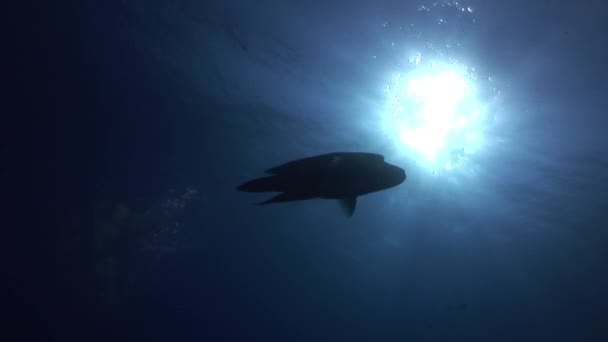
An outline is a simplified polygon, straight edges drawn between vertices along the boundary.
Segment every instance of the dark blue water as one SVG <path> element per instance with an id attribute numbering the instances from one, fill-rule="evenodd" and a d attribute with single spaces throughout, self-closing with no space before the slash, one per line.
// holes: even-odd
<path id="1" fill-rule="evenodd" d="M 5 188 L 15 194 L 7 208 L 18 219 L 4 228 L 18 237 L 6 250 L 10 325 L 22 340 L 295 341 L 604 341 L 608 339 L 608 142 L 606 21 L 603 1 L 578 2 L 531 1 L 421 1 L 287 2 L 161 1 L 83 2 L 25 9 L 8 20 L 18 56 L 9 67 L 16 76 L 10 87 L 5 152 Z M 333 201 L 319 200 L 257 207 L 251 204 L 267 198 L 235 191 L 238 184 L 286 161 L 333 151 L 378 152 L 407 171 L 408 180 L 396 188 L 360 197 L 354 217 L 346 218 Z M 467 108 L 482 113 L 466 135 L 454 128 L 430 158 L 429 142 L 408 145 L 394 122 L 387 124 L 389 100 L 396 94 L 385 91 L 396 75 L 432 75 L 455 69 L 477 90 Z M 454 88 L 431 100 L 444 116 Z M 424 108 L 419 103 L 405 102 L 406 108 Z M 433 83 L 431 94 L 437 94 L 442 86 Z"/>

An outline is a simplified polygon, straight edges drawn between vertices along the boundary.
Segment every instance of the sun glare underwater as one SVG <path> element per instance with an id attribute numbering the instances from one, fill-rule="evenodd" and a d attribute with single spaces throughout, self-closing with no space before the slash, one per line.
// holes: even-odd
<path id="1" fill-rule="evenodd" d="M 384 88 L 386 99 L 382 112 L 383 129 L 390 137 L 400 152 L 413 157 L 417 165 L 435 174 L 452 171 L 458 169 L 465 171 L 470 164 L 473 155 L 488 148 L 492 139 L 490 128 L 495 124 L 495 115 L 501 94 L 490 75 L 479 75 L 476 67 L 459 62 L 454 56 L 466 52 L 458 37 L 453 37 L 451 42 L 440 42 L 424 41 L 424 49 L 416 50 L 410 54 L 404 53 L 403 62 L 394 67 L 391 73 L 392 79 L 388 81 Z M 442 3 L 419 7 L 419 12 L 432 13 L 433 8 L 441 9 L 446 13 L 456 15 L 458 20 L 466 20 L 462 14 L 473 15 L 473 8 L 454 2 L 442 2 Z M 445 26 L 450 20 L 441 17 L 433 16 L 434 24 Z M 415 37 L 425 37 L 417 30 Z M 476 19 L 468 18 L 474 23 Z M 451 13 L 444 10 L 451 9 Z"/>

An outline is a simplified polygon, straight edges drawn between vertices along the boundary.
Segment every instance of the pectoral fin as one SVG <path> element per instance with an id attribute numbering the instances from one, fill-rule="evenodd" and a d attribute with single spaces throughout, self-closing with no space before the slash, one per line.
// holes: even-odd
<path id="1" fill-rule="evenodd" d="M 345 197 L 347 198 L 342 198 L 338 200 L 339 203 L 346 215 L 350 217 L 353 216 L 356 206 L 357 201 L 357 197 Z"/>

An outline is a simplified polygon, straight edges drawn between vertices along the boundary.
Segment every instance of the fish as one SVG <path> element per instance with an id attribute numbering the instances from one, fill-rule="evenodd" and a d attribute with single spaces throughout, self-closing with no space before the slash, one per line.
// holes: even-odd
<path id="1" fill-rule="evenodd" d="M 280 193 L 269 199 L 255 204 L 259 205 L 316 199 L 334 199 L 338 201 L 348 217 L 353 216 L 359 196 L 388 189 L 401 184 L 406 180 L 405 170 L 395 165 L 387 163 L 383 155 L 364 152 L 334 152 L 290 161 L 264 171 L 268 176 L 261 177 L 242 183 L 237 187 L 237 191 L 257 193 L 274 192 Z"/>

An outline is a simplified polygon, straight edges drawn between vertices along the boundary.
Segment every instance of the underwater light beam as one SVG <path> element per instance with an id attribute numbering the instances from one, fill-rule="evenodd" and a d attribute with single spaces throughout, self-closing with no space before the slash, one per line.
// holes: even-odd
<path id="1" fill-rule="evenodd" d="M 474 70 L 451 63 L 421 63 L 421 57 L 419 53 L 415 59 L 409 60 L 416 67 L 405 75 L 397 74 L 391 85 L 386 87 L 389 98 L 389 106 L 386 116 L 387 129 L 395 138 L 395 142 L 409 152 L 414 152 L 418 157 L 418 161 L 436 170 L 439 166 L 449 171 L 479 148 L 482 126 L 481 113 L 481 105 L 476 95 Z"/>

